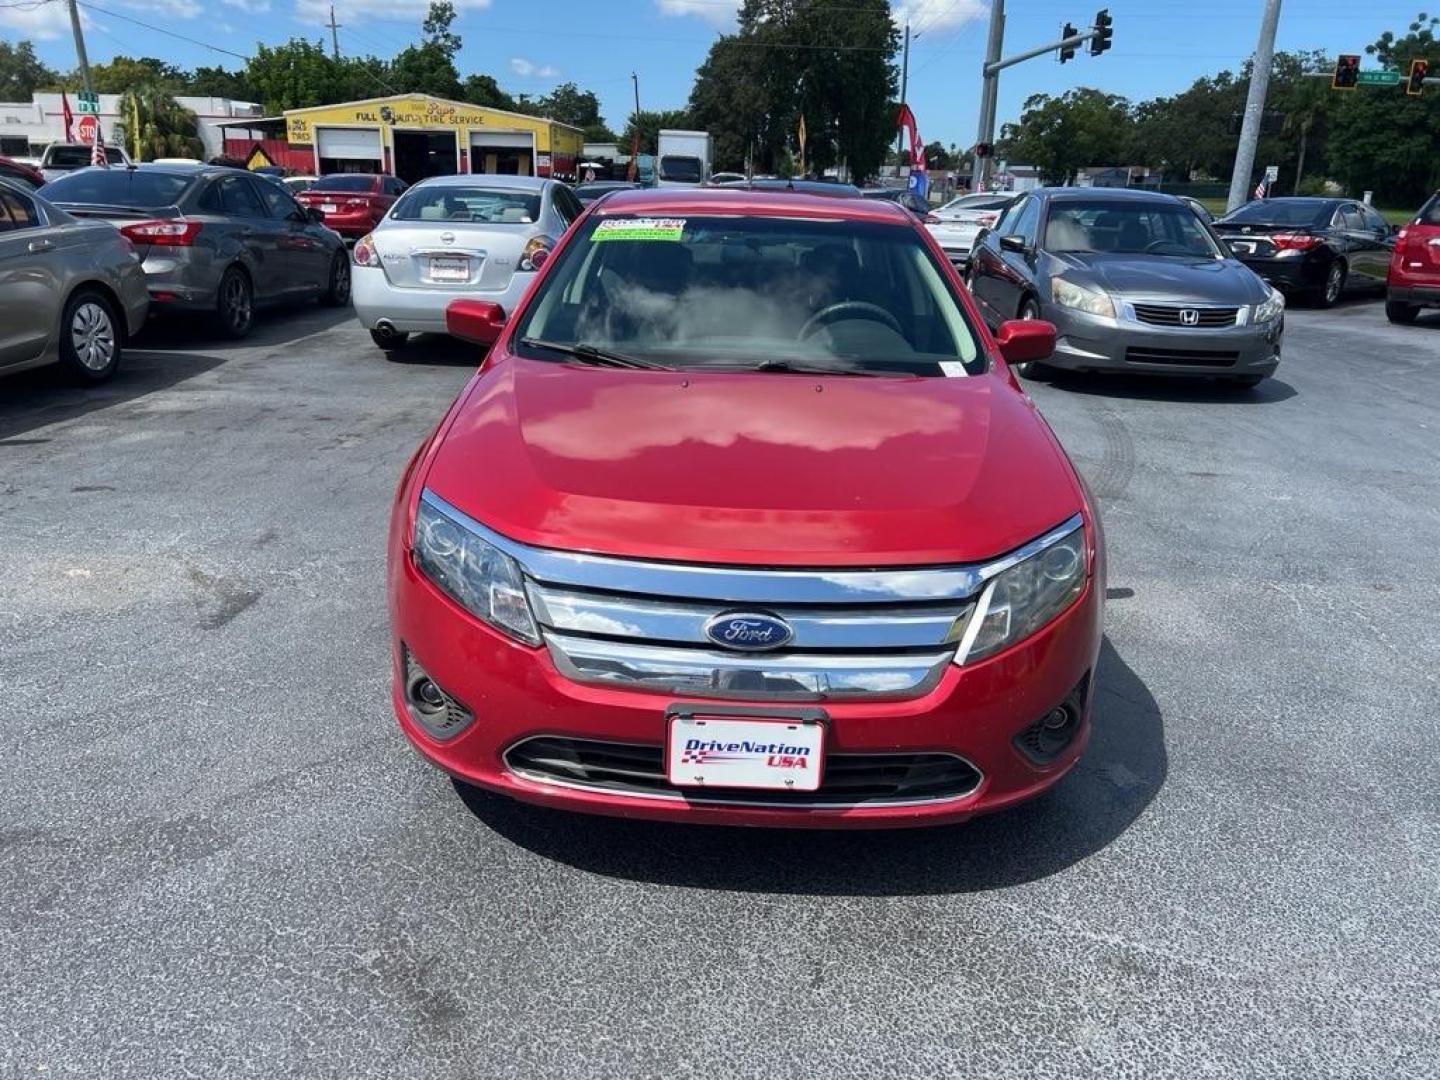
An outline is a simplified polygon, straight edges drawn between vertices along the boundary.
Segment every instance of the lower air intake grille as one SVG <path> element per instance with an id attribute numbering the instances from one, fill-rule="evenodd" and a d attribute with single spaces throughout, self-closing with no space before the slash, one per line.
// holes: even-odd
<path id="1" fill-rule="evenodd" d="M 980 784 L 981 774 L 963 758 L 941 753 L 830 754 L 826 756 L 823 782 L 817 792 L 676 788 L 665 777 L 662 746 L 543 736 L 522 741 L 505 752 L 505 763 L 512 772 L 530 779 L 556 781 L 595 790 L 713 802 L 737 802 L 772 805 L 845 806 L 952 799 L 971 793 Z"/>
<path id="2" fill-rule="evenodd" d="M 1230 351 L 1129 347 L 1126 352 L 1126 362 L 1140 364 L 1214 367 L 1229 367 L 1234 365 L 1240 356 L 1238 352 Z"/>

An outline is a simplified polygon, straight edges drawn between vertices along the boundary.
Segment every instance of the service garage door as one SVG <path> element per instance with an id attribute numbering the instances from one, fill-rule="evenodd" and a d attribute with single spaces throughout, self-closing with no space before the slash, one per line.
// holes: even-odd
<path id="1" fill-rule="evenodd" d="M 316 144 L 321 174 L 340 172 L 383 172 L 384 157 L 380 130 L 376 128 L 329 128 L 321 127 L 316 129 Z"/>
<path id="2" fill-rule="evenodd" d="M 479 173 L 522 175 L 534 175 L 534 135 L 530 132 L 477 131 L 471 135 L 471 173 Z"/>

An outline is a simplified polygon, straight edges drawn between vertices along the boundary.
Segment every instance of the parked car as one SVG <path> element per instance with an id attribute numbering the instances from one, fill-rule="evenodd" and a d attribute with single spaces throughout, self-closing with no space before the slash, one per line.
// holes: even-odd
<path id="1" fill-rule="evenodd" d="M 0 375 L 57 363 L 72 380 L 95 384 L 111 377 L 119 369 L 126 341 L 144 322 L 149 304 L 144 272 L 133 246 L 108 224 L 78 220 L 29 189 L 0 178 L 0 336 Z"/>
<path id="2" fill-rule="evenodd" d="M 992 193 L 981 192 L 957 197 L 931 212 L 926 219 L 927 228 L 953 264 L 963 267 L 968 263 L 971 249 L 978 234 L 984 229 L 994 226 L 1004 211 L 1017 198 L 1014 194 L 1002 192 Z"/>
<path id="3" fill-rule="evenodd" d="M 1190 196 L 1179 195 L 1178 198 L 1188 206 L 1200 219 L 1208 224 L 1213 225 L 1216 220 L 1215 216 L 1203 202 Z"/>
<path id="4" fill-rule="evenodd" d="M 1125 371 L 1155 374 L 1216 376 L 1251 387 L 1273 373 L 1281 360 L 1284 298 L 1238 261 L 1188 206 L 1172 196 L 1124 189 L 1043 188 L 1022 195 L 974 247 L 969 270 L 970 290 L 992 326 L 1009 319 L 1044 319 L 1056 324 L 1060 339 L 1053 357 L 1021 371 L 1036 377 L 1051 367 L 1085 371 Z"/>
<path id="5" fill-rule="evenodd" d="M 583 211 L 577 196 L 563 183 L 549 179 L 504 175 L 458 175 L 426 179 L 410 188 L 378 226 L 354 246 L 354 309 L 377 346 L 393 355 L 414 332 L 446 332 L 445 309 L 449 301 L 460 295 L 484 297 L 507 312 L 513 309 L 562 234 Z"/>
<path id="6" fill-rule="evenodd" d="M 133 243 L 142 258 L 153 310 L 213 314 L 224 333 L 239 338 L 251 331 L 256 306 L 308 298 L 339 307 L 349 303 L 350 263 L 342 238 L 319 222 L 319 211 L 306 211 L 282 187 L 230 167 L 142 165 L 127 169 L 85 169 L 47 184 L 41 193 L 76 217 L 111 222 Z"/>
<path id="7" fill-rule="evenodd" d="M 39 168 L 10 158 L 0 157 L 0 180 L 7 180 L 30 191 L 35 191 L 45 183 L 45 178 Z"/>
<path id="8" fill-rule="evenodd" d="M 711 173 L 709 181 L 712 185 L 743 181 L 747 179 L 744 173 L 729 171 L 720 171 Z"/>
<path id="9" fill-rule="evenodd" d="M 640 189 L 641 185 L 635 182 L 621 181 L 594 181 L 580 184 L 574 188 L 574 194 L 583 206 L 587 206 L 601 197 L 614 191 Z"/>
<path id="10" fill-rule="evenodd" d="M 348 239 L 356 239 L 373 230 L 407 187 L 403 181 L 389 175 L 344 173 L 322 176 L 295 196 L 302 205 L 322 211 L 324 223 Z"/>
<path id="11" fill-rule="evenodd" d="M 1422 308 L 1440 307 L 1440 192 L 1436 192 L 1424 205 L 1413 220 L 1399 230 L 1387 277 L 1386 315 L 1391 322 L 1405 324 L 1414 322 Z"/>
<path id="12" fill-rule="evenodd" d="M 861 196 L 868 199 L 881 199 L 897 203 L 916 216 L 923 219 L 930 211 L 928 200 L 908 188 L 889 188 L 878 187 L 862 189 Z"/>
<path id="13" fill-rule="evenodd" d="M 1394 230 L 1375 209 L 1353 200 L 1313 197 L 1288 197 L 1253 201 L 1216 221 L 1215 230 L 1226 240 L 1236 257 L 1275 287 L 1328 308 L 1347 292 L 1384 289 L 1394 241 Z"/>
<path id="14" fill-rule="evenodd" d="M 293 196 L 307 190 L 317 181 L 317 177 L 309 175 L 295 175 L 281 178 L 280 182 Z"/>
<path id="15" fill-rule="evenodd" d="M 935 824 L 1009 806 L 1050 788 L 1075 764 L 1086 742 L 1100 640 L 1105 556 L 1096 510 L 1055 437 L 1014 381 L 1006 363 L 1046 355 L 1054 328 L 1009 321 L 993 339 L 914 217 L 887 202 L 794 193 L 617 192 L 575 224 L 492 345 L 479 374 L 407 469 L 393 508 L 388 546 L 395 710 L 404 733 L 424 755 L 461 780 L 530 802 L 612 815 L 718 824 L 859 827 Z M 494 303 L 465 297 L 450 304 L 451 329 L 486 340 L 502 314 Z"/>
<path id="16" fill-rule="evenodd" d="M 75 170 L 91 167 L 93 163 L 93 149 L 89 144 L 56 142 L 48 146 L 42 154 L 40 168 L 45 181 L 51 181 Z M 105 146 L 106 161 L 112 166 L 127 166 L 132 163 L 124 151 L 117 147 Z"/>

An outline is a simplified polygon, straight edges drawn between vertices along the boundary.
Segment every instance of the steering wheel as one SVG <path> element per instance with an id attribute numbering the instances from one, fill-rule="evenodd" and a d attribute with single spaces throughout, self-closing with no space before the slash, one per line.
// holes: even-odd
<path id="1" fill-rule="evenodd" d="M 1174 248 L 1178 248 L 1188 254 L 1190 249 L 1184 244 L 1174 240 L 1162 238 L 1150 242 L 1144 249 L 1145 253 L 1149 253 L 1154 250 L 1159 248 L 1168 246 Z"/>
<path id="2" fill-rule="evenodd" d="M 903 338 L 903 332 L 897 320 L 892 314 L 876 304 L 862 301 L 846 300 L 829 305 L 812 315 L 803 325 L 797 335 L 797 340 L 803 340 L 808 338 L 821 328 L 831 322 L 836 321 L 844 314 L 883 323 Z"/>

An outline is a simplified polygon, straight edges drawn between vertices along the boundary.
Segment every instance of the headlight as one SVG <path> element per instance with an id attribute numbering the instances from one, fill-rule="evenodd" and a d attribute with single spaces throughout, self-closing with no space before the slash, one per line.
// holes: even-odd
<path id="1" fill-rule="evenodd" d="M 1057 304 L 1093 315 L 1114 318 L 1116 313 L 1112 299 L 1104 292 L 1083 287 L 1059 277 L 1052 278 L 1052 299 Z"/>
<path id="2" fill-rule="evenodd" d="M 956 663 L 967 663 L 991 655 L 1039 630 L 1073 603 L 1083 590 L 1088 572 L 1086 540 L 1083 525 L 1077 525 L 1073 530 L 1051 540 L 1033 554 L 995 576 L 983 592 L 972 619 L 979 620 L 967 632 L 956 659 Z"/>
<path id="3" fill-rule="evenodd" d="M 1268 298 L 1255 307 L 1255 322 L 1259 323 L 1269 321 L 1279 317 L 1283 314 L 1285 303 L 1283 295 L 1277 290 L 1271 289 Z"/>
<path id="4" fill-rule="evenodd" d="M 417 514 L 413 550 L 417 565 L 436 585 L 480 619 L 509 635 L 531 645 L 540 644 L 539 633 L 528 603 L 519 566 L 512 558 L 427 500 L 422 498 Z"/>

